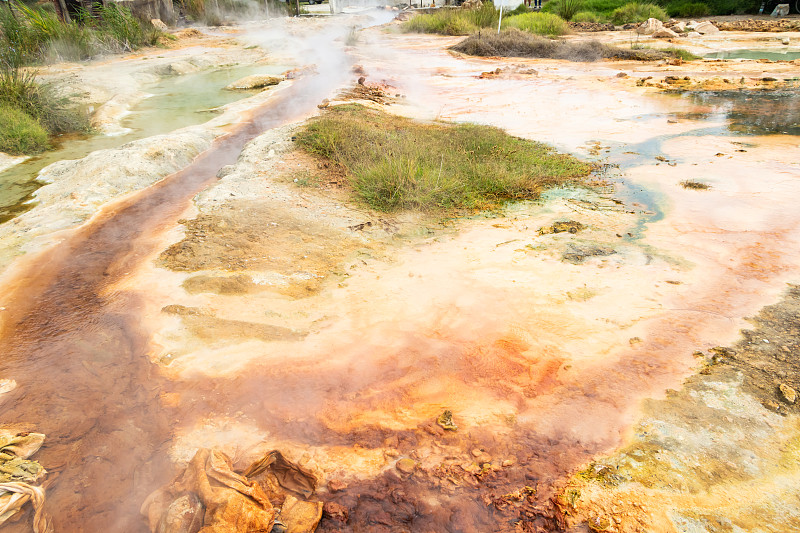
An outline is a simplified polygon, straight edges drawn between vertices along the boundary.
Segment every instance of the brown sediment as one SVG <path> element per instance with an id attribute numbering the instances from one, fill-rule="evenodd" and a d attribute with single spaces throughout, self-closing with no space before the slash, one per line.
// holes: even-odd
<path id="1" fill-rule="evenodd" d="M 325 95 L 323 85 L 300 79 L 282 97 L 253 112 L 247 120 L 197 158 L 189 167 L 126 199 L 105 208 L 88 223 L 64 238 L 60 245 L 23 261 L 16 271 L 20 273 L 6 282 L 4 303 L 1 374 L 17 380 L 18 388 L 7 395 L 0 407 L 0 418 L 6 422 L 26 422 L 49 436 L 39 460 L 53 473 L 47 504 L 59 531 L 140 531 L 143 527 L 137 509 L 147 492 L 164 482 L 171 472 L 165 452 L 174 413 L 160 402 L 159 395 L 167 386 L 146 358 L 149 337 L 134 318 L 141 302 L 132 293 L 113 290 L 114 285 L 154 252 L 156 237 L 178 218 L 191 197 L 214 180 L 219 167 L 234 161 L 246 142 L 261 132 L 307 112 Z"/>
<path id="2" fill-rule="evenodd" d="M 159 265 L 172 270 L 185 272 L 216 271 L 220 274 L 200 274 L 187 279 L 183 286 L 190 292 L 215 292 L 221 294 L 244 294 L 270 290 L 293 297 L 305 297 L 317 293 L 333 270 L 339 266 L 343 259 L 365 244 L 342 231 L 333 231 L 322 224 L 300 218 L 291 212 L 269 203 L 244 200 L 227 202 L 209 214 L 204 214 L 185 222 L 186 232 L 184 239 L 161 252 Z M 253 282 L 247 271 L 267 271 L 281 276 L 280 283 L 266 284 Z M 243 272 L 232 276 L 226 273 Z"/>

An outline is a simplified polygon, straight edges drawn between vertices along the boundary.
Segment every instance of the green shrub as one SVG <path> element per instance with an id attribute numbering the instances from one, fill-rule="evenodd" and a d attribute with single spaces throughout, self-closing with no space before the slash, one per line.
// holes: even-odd
<path id="1" fill-rule="evenodd" d="M 711 14 L 711 10 L 707 4 L 699 2 L 692 2 L 687 1 L 683 2 L 673 2 L 667 5 L 667 11 L 670 16 L 677 17 L 685 17 L 690 18 L 707 16 Z"/>
<path id="2" fill-rule="evenodd" d="M 0 67 L 0 105 L 5 105 L 19 110 L 34 118 L 51 134 L 80 131 L 87 131 L 89 127 L 89 120 L 87 115 L 71 105 L 67 97 L 59 96 L 50 84 L 38 84 L 33 73 L 5 65 Z"/>
<path id="3" fill-rule="evenodd" d="M 658 19 L 664 21 L 669 20 L 666 12 L 660 7 L 654 4 L 648 3 L 632 2 L 626 4 L 621 7 L 614 10 L 611 15 L 611 21 L 617 25 L 621 25 L 631 23 L 640 23 L 652 18 Z"/>
<path id="4" fill-rule="evenodd" d="M 463 17 L 475 26 L 479 28 L 496 27 L 499 20 L 499 13 L 492 2 L 484 2 L 480 9 L 472 10 L 467 10 L 459 9 L 458 11 L 459 15 Z"/>
<path id="5" fill-rule="evenodd" d="M 156 44 L 161 33 L 148 22 L 142 22 L 133 16 L 128 8 L 119 6 L 112 2 L 105 6 L 96 7 L 96 17 L 85 11 L 79 11 L 70 23 L 61 22 L 51 10 L 30 7 L 15 0 L 11 0 L 16 16 L 8 9 L 0 9 L 0 61 L 13 67 L 50 61 L 85 59 L 101 53 L 112 53 L 133 50 L 143 46 Z"/>
<path id="6" fill-rule="evenodd" d="M 298 135 L 298 144 L 309 152 L 333 161 L 345 171 L 350 185 L 359 199 L 371 207 L 383 211 L 410 209 L 428 211 L 445 208 L 478 209 L 494 207 L 507 200 L 537 197 L 545 188 L 576 181 L 589 173 L 593 167 L 568 155 L 559 154 L 546 145 L 513 137 L 497 128 L 467 124 L 420 123 L 406 118 L 386 114 L 357 105 L 346 105 L 332 108 L 323 115 L 311 121 Z"/>
<path id="7" fill-rule="evenodd" d="M 0 104 L 0 151 L 14 155 L 33 154 L 43 151 L 48 148 L 48 135 L 46 131 L 36 120 L 25 113 L 8 105 Z"/>
<path id="8" fill-rule="evenodd" d="M 596 23 L 601 22 L 602 18 L 600 14 L 590 11 L 583 11 L 576 13 L 573 17 L 571 21 L 581 23 L 579 22 Z"/>
<path id="9" fill-rule="evenodd" d="M 444 26 L 443 31 L 437 32 L 447 35 L 457 36 L 458 35 L 468 35 L 478 30 L 478 28 L 470 22 L 460 17 L 452 17 Z"/>
<path id="10" fill-rule="evenodd" d="M 504 27 L 514 28 L 540 35 L 553 36 L 559 36 L 569 33 L 569 28 L 567 24 L 563 19 L 556 15 L 548 13 L 542 13 L 531 12 L 520 15 L 516 15 L 504 20 Z"/>
<path id="11" fill-rule="evenodd" d="M 666 5 L 666 9 L 669 14 L 673 16 L 690 17 L 698 17 L 712 15 L 725 15 L 751 13 L 757 13 L 761 0 L 709 0 L 702 2 L 690 0 L 670 0 L 659 2 L 663 5 Z"/>
<path id="12" fill-rule="evenodd" d="M 433 14 L 423 14 L 417 15 L 401 24 L 401 30 L 410 33 L 434 33 L 447 35 L 447 27 L 454 18 L 448 9 L 447 11 L 438 12 Z M 471 33 L 468 30 L 464 35 Z"/>

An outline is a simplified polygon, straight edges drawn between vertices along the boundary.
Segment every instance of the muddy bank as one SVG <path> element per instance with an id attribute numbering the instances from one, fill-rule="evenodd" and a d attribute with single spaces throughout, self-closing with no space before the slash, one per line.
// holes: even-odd
<path id="1" fill-rule="evenodd" d="M 574 478 L 561 496 L 570 522 L 603 525 L 598 531 L 699 531 L 710 532 L 738 530 L 794 531 L 800 522 L 796 504 L 800 464 L 797 401 L 800 379 L 797 356 L 800 310 L 800 290 L 793 285 L 780 303 L 765 308 L 752 320 L 753 328 L 742 331 L 742 340 L 729 348 L 719 347 L 695 353 L 701 370 L 677 389 L 668 391 L 666 399 L 646 401 L 630 442 L 613 456 L 601 457 Z"/>

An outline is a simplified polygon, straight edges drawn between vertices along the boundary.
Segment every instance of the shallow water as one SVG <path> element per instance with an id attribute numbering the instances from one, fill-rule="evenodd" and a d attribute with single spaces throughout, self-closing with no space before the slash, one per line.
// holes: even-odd
<path id="1" fill-rule="evenodd" d="M 749 59 L 753 60 L 764 59 L 775 61 L 782 61 L 780 60 L 790 61 L 796 59 L 800 59 L 800 50 L 787 48 L 785 49 L 747 49 L 729 50 L 711 53 L 702 57 L 709 59 Z"/>
<path id="2" fill-rule="evenodd" d="M 728 132 L 738 135 L 766 135 L 775 134 L 800 135 L 800 91 L 794 90 L 781 93 L 749 93 L 732 91 L 728 92 L 696 92 L 688 93 L 682 96 L 698 106 L 691 113 L 677 114 L 678 117 L 705 121 L 713 121 L 723 118 Z"/>
<path id="3" fill-rule="evenodd" d="M 142 88 L 150 95 L 135 105 L 128 116 L 123 119 L 121 125 L 129 130 L 121 135 L 70 136 L 61 140 L 58 148 L 34 157 L 0 174 L 0 223 L 5 222 L 36 205 L 32 193 L 44 184 L 36 178 L 42 169 L 53 162 L 81 158 L 93 151 L 118 147 L 125 143 L 208 121 L 217 113 L 216 108 L 252 95 L 253 91 L 229 91 L 221 89 L 240 78 L 253 74 L 278 75 L 287 68 L 277 65 L 244 66 L 165 78 L 155 84 Z"/>

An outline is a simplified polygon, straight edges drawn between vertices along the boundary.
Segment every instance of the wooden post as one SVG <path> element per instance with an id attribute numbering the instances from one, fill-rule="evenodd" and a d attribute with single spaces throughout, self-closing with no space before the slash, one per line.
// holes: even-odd
<path id="1" fill-rule="evenodd" d="M 66 5 L 65 0 L 53 0 L 57 16 L 62 22 L 69 23 L 71 22 L 71 18 L 67 9 Z"/>
<path id="2" fill-rule="evenodd" d="M 300 5 L 299 0 L 295 0 L 296 2 L 296 16 L 299 17 L 300 13 Z"/>
<path id="3" fill-rule="evenodd" d="M 11 4 L 11 0 L 2 0 L 5 1 L 12 16 L 16 21 L 16 15 L 13 10 Z"/>

